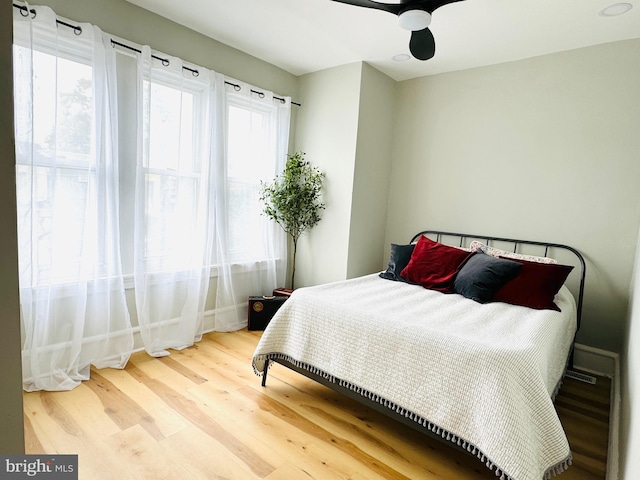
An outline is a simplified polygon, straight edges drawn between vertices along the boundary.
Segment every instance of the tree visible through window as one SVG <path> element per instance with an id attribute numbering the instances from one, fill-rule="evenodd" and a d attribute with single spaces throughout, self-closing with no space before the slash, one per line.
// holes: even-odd
<path id="1" fill-rule="evenodd" d="M 25 91 L 30 85 L 17 85 L 16 98 L 27 98 L 31 109 L 20 109 L 16 115 L 16 122 L 28 122 L 31 114 L 33 118 L 33 129 L 17 128 L 17 194 L 19 215 L 33 215 L 35 221 L 22 224 L 37 229 L 32 238 L 38 243 L 33 250 L 37 268 L 31 270 L 32 281 L 60 283 L 77 276 L 82 255 L 94 255 L 94 264 L 99 264 L 99 252 L 85 249 L 97 237 L 97 220 L 86 215 L 86 208 L 98 200 L 90 192 L 95 179 L 95 156 L 92 134 L 93 103 L 92 68 L 82 62 L 35 50 L 31 56 L 28 49 L 15 45 L 14 56 L 18 68 L 33 68 L 33 92 Z M 95 226 L 89 229 L 86 222 L 93 222 Z M 30 235 L 23 230 L 23 239 Z"/>
<path id="2" fill-rule="evenodd" d="M 101 200 L 91 193 L 96 173 L 95 142 L 93 135 L 94 102 L 92 68 L 80 58 L 74 59 L 36 50 L 32 52 L 15 44 L 14 51 L 16 68 L 34 68 L 33 97 L 33 130 L 17 129 L 16 150 L 33 154 L 18 155 L 17 173 L 19 209 L 25 214 L 34 215 L 35 221 L 29 224 L 37 228 L 36 277 L 60 284 L 76 276 L 82 255 L 92 255 L 98 269 L 104 252 L 83 250 L 83 246 L 102 238 L 100 219 L 85 215 L 86 207 Z M 144 239 L 144 255 L 152 270 L 163 271 L 179 270 L 189 263 L 189 241 L 198 221 L 196 214 L 203 181 L 209 181 L 199 136 L 203 123 L 200 94 L 197 85 L 176 85 L 161 78 L 143 82 L 144 162 L 142 169 L 145 184 Z M 259 199 L 260 180 L 268 180 L 276 174 L 276 131 L 273 108 L 263 103 L 250 101 L 246 96 L 232 94 L 227 97 L 226 140 L 228 211 L 224 213 L 227 217 L 231 261 L 240 263 L 261 261 L 270 255 L 262 233 L 263 221 Z M 133 182 L 121 184 L 121 209 L 133 208 L 126 203 L 135 197 Z M 121 230 L 123 245 L 132 245 L 134 232 L 129 228 Z M 16 84 L 16 95 L 26 98 L 32 95 L 25 85 Z M 16 112 L 16 122 L 27 122 L 31 112 L 25 109 Z M 124 163 L 136 161 L 132 154 L 119 159 L 123 171 L 134 172 Z M 136 135 L 135 131 L 126 130 L 124 135 Z M 133 84 L 131 79 L 122 84 Z"/>

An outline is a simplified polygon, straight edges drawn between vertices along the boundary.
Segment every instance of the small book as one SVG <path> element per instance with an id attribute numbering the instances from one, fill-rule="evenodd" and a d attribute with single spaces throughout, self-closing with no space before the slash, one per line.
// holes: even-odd
<path id="1" fill-rule="evenodd" d="M 289 296 L 293 293 L 293 289 L 281 288 L 277 288 L 273 290 L 273 295 L 276 296 Z"/>

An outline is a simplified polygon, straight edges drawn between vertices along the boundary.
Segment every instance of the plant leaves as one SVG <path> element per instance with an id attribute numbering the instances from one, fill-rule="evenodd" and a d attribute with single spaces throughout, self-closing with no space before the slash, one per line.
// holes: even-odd
<path id="1" fill-rule="evenodd" d="M 260 199 L 264 204 L 263 213 L 269 218 L 275 221 L 296 241 L 305 232 L 317 224 L 321 219 L 321 211 L 326 207 L 321 198 L 322 184 L 325 174 L 305 160 L 303 152 L 297 152 L 288 156 L 284 171 L 270 184 L 261 181 Z"/>

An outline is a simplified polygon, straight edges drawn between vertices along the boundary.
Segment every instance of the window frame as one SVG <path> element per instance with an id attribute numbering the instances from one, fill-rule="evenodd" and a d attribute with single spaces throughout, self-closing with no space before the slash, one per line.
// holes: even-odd
<path id="1" fill-rule="evenodd" d="M 57 39 L 50 35 L 51 41 L 39 41 L 31 45 L 24 39 L 14 37 L 13 47 L 27 48 L 62 59 L 83 64 L 93 69 L 92 51 L 81 42 L 77 43 L 77 37 L 64 31 Z M 196 99 L 205 94 L 206 87 L 202 81 L 188 73 L 182 75 L 179 82 L 174 72 L 165 74 L 161 69 L 155 68 L 151 79 L 146 74 L 144 80 L 156 83 L 173 88 L 181 88 L 194 95 L 193 130 L 192 136 L 197 139 L 199 131 L 208 125 L 208 121 L 203 121 L 203 102 Z M 100 158 L 95 155 L 95 129 L 92 125 L 91 136 L 91 152 L 86 161 L 63 156 L 42 156 L 34 163 L 18 158 L 16 164 L 28 168 L 42 167 L 52 171 L 61 168 L 72 170 L 87 176 L 88 182 L 95 181 L 98 174 Z M 274 109 L 279 107 L 266 101 L 257 101 L 245 95 L 228 92 L 225 96 L 225 130 L 228 131 L 229 123 L 228 108 L 232 105 L 267 117 L 274 114 Z M 210 182 L 206 167 L 202 169 L 202 162 L 198 162 L 197 167 L 191 172 L 166 168 L 161 169 L 143 165 L 141 171 L 145 178 L 149 174 L 176 179 L 185 178 L 194 180 L 197 184 L 195 196 L 197 199 L 203 182 Z M 244 256 L 238 261 L 233 262 L 233 271 L 260 269 L 270 260 L 283 261 L 287 258 L 272 258 L 263 254 L 248 256 Z M 118 196 L 121 212 L 123 205 L 122 200 L 134 196 L 133 184 L 124 185 L 121 176 L 118 180 L 119 189 Z M 259 187 L 259 182 L 253 182 L 242 177 L 226 175 L 225 183 L 230 184 L 243 185 Z M 133 288 L 133 271 L 122 261 L 123 274 L 127 288 Z M 119 231 L 121 244 L 133 243 L 134 231 L 123 231 L 121 222 Z M 214 251 L 209 269 L 211 278 L 218 276 L 218 262 Z M 123 163 L 136 162 L 130 153 L 124 157 L 119 149 L 119 168 L 123 169 Z M 95 268 L 100 272 L 96 278 L 107 278 L 105 262 L 101 261 Z M 103 220 L 97 219 L 98 228 L 97 235 L 100 242 L 104 242 L 104 226 L 99 225 Z M 70 282 L 49 279 L 49 285 L 56 287 L 63 287 Z M 116 54 L 131 57 L 135 56 L 128 52 L 116 49 Z M 118 82 L 130 76 L 117 71 Z M 273 174 L 269 181 L 277 174 L 277 161 L 274 157 Z M 99 254 L 103 260 L 106 254 L 105 248 L 99 247 Z M 94 201 L 100 206 L 106 200 L 98 196 Z M 200 150 L 204 147 L 194 140 L 194 147 Z M 227 170 L 230 159 L 227 154 L 225 160 Z M 95 87 L 94 74 L 92 70 L 92 83 Z M 275 137 L 269 140 L 275 145 Z M 96 94 L 92 87 L 92 96 Z M 19 144 L 16 138 L 16 149 Z M 31 285 L 32 289 L 38 285 Z"/>
<path id="2" fill-rule="evenodd" d="M 89 154 L 76 154 L 86 159 L 71 158 L 68 154 L 74 152 L 59 151 L 56 144 L 51 155 L 36 149 L 32 131 L 26 143 L 26 149 L 32 153 L 26 157 L 17 153 L 24 144 L 16 134 L 16 184 L 22 168 L 27 170 L 26 174 L 33 176 L 33 170 L 44 169 L 47 179 L 47 198 L 50 203 L 56 194 L 50 186 L 60 171 L 67 171 L 72 175 L 77 172 L 78 176 L 86 177 L 87 195 L 92 191 L 96 195 L 94 199 L 89 197 L 85 199 L 98 205 L 104 204 L 105 199 L 95 192 L 95 187 L 98 176 L 99 159 L 96 153 L 95 144 L 95 75 L 91 50 L 75 39 L 62 36 L 56 38 L 52 35 L 38 36 L 39 40 L 28 39 L 33 42 L 31 46 L 19 35 L 14 37 L 12 52 L 14 61 L 18 54 L 17 49 L 27 49 L 27 56 L 30 49 L 35 53 L 50 56 L 56 64 L 56 74 L 60 71 L 57 64 L 61 60 L 71 62 L 88 67 L 91 71 L 91 78 L 92 119 L 90 129 Z M 99 273 L 97 278 L 108 279 L 105 257 L 106 253 L 104 242 L 104 219 L 98 218 L 96 222 L 97 230 L 95 234 L 99 246 L 96 253 L 97 257 L 95 268 Z M 43 284 L 65 290 L 65 285 L 70 285 L 76 282 L 74 275 L 52 277 L 49 271 Z M 51 270 L 51 265 L 38 264 L 34 266 L 40 273 L 36 276 L 31 276 L 29 285 L 22 285 L 23 288 L 38 288 L 44 285 L 34 283 L 45 269 Z M 39 195 L 32 190 L 36 187 L 32 180 L 30 190 L 31 197 Z M 31 68 L 34 69 L 34 55 L 31 55 Z M 19 199 L 21 193 L 17 192 Z"/>
<path id="3" fill-rule="evenodd" d="M 271 123 L 277 115 L 277 106 L 274 98 L 269 101 L 252 99 L 253 92 L 248 95 L 234 91 L 228 91 L 225 100 L 225 118 L 227 134 L 225 141 L 229 144 L 231 130 L 230 125 L 230 111 L 231 107 L 247 110 L 251 114 L 259 114 L 266 118 L 272 127 Z M 231 191 L 230 185 L 245 185 L 254 187 L 259 195 L 261 182 L 272 182 L 278 173 L 278 162 L 276 156 L 276 132 L 272 132 L 273 138 L 268 138 L 270 155 L 273 164 L 269 167 L 272 171 L 270 178 L 260 178 L 256 181 L 252 181 L 247 177 L 230 176 L 230 163 L 229 148 L 227 148 L 226 169 L 226 176 L 227 194 Z M 235 250 L 231 248 L 229 254 L 233 264 L 239 266 L 258 265 L 273 261 L 279 262 L 286 261 L 286 257 L 281 258 L 277 255 L 273 257 L 269 256 L 267 251 L 263 251 L 260 255 L 251 256 L 242 250 Z M 262 203 L 258 201 L 258 210 L 262 213 Z M 227 217 L 230 224 L 229 212 Z M 231 199 L 227 196 L 227 201 Z"/>
<path id="4" fill-rule="evenodd" d="M 146 90 L 150 93 L 154 84 L 169 88 L 192 95 L 192 108 L 191 123 L 193 130 L 191 135 L 192 147 L 192 171 L 180 170 L 180 158 L 178 162 L 178 168 L 159 168 L 150 165 L 151 153 L 151 138 L 143 139 L 143 149 L 149 149 L 144 156 L 143 163 L 140 167 L 145 194 L 144 205 L 145 218 L 144 261 L 151 265 L 151 271 L 158 273 L 174 272 L 175 273 L 186 272 L 189 267 L 168 270 L 164 269 L 164 263 L 171 256 L 164 254 L 149 255 L 147 231 L 148 209 L 148 178 L 151 174 L 161 178 L 175 179 L 179 184 L 182 179 L 189 179 L 194 181 L 196 186 L 192 194 L 195 202 L 198 203 L 198 198 L 202 193 L 203 183 L 208 182 L 209 168 L 205 163 L 208 159 L 204 156 L 203 147 L 198 140 L 202 136 L 201 132 L 208 123 L 205 117 L 206 109 L 204 104 L 206 97 L 207 86 L 196 77 L 190 78 L 181 71 L 179 75 L 174 71 L 165 71 L 152 67 L 145 69 L 145 73 L 142 79 L 142 101 L 143 109 L 147 106 L 145 96 Z M 144 124 L 147 111 L 143 111 L 143 131 L 147 128 Z M 148 104 L 149 114 L 151 114 L 152 104 Z"/>

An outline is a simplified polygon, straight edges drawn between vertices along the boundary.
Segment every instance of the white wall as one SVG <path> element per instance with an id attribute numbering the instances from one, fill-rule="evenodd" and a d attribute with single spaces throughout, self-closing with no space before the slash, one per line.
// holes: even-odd
<path id="1" fill-rule="evenodd" d="M 305 107 L 300 110 L 296 127 L 296 149 L 307 153 L 307 159 L 326 174 L 323 191 L 326 208 L 319 224 L 300 238 L 296 274 L 296 286 L 312 285 L 340 280 L 379 271 L 382 263 L 391 159 L 395 102 L 395 81 L 365 63 L 355 63 L 325 70 L 300 77 L 300 97 Z"/>
<path id="2" fill-rule="evenodd" d="M 361 75 L 361 63 L 355 63 L 322 71 L 300 77 L 299 96 L 304 107 L 299 111 L 296 129 L 296 150 L 304 151 L 308 161 L 326 174 L 323 186 L 323 196 L 326 206 L 322 219 L 314 228 L 302 236 L 299 241 L 296 271 L 296 287 L 317 284 L 346 279 L 356 149 L 358 128 Z"/>
<path id="3" fill-rule="evenodd" d="M 516 62 L 400 82 L 386 243 L 407 241 L 414 232 L 427 228 L 550 241 L 572 245 L 586 256 L 588 265 L 583 323 L 578 342 L 619 353 L 626 323 L 630 281 L 639 223 L 640 134 L 640 40 L 631 40 L 565 52 Z"/>
<path id="4" fill-rule="evenodd" d="M 628 329 L 625 341 L 621 364 L 621 393 L 622 397 L 620 417 L 620 474 L 619 478 L 623 480 L 636 480 L 640 471 L 640 235 L 636 254 L 633 281 L 631 287 L 631 303 Z"/>
<path id="5" fill-rule="evenodd" d="M 0 328 L 2 332 L 0 336 L 0 401 L 0 452 L 4 454 L 15 454 L 24 453 L 24 434 L 23 430 L 21 348 L 19 315 L 16 216 L 14 132 L 13 124 L 12 51 L 12 5 L 8 2 L 3 2 L 0 6 L 0 86 L 0 123 L 1 127 L 0 132 L 0 224 L 2 228 L 0 232 Z"/>
<path id="6" fill-rule="evenodd" d="M 356 152 L 347 265 L 347 279 L 381 270 L 383 261 L 389 187 L 389 177 L 391 172 L 392 158 L 393 133 L 395 116 L 395 90 L 396 82 L 389 77 L 363 62 Z"/>

